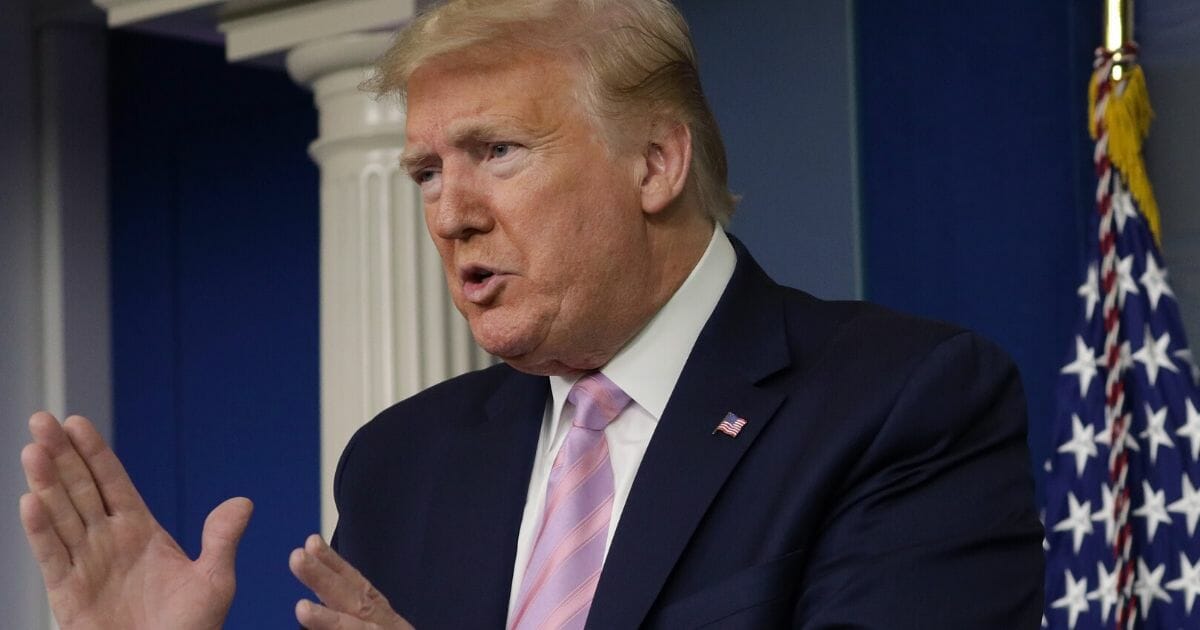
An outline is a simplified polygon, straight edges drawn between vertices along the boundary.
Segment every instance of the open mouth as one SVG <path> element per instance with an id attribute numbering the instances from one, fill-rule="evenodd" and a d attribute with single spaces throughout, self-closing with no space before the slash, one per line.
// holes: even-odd
<path id="1" fill-rule="evenodd" d="M 464 281 L 468 283 L 473 283 L 475 284 L 482 283 L 496 274 L 490 270 L 473 266 L 464 272 Z"/>
<path id="2" fill-rule="evenodd" d="M 487 305 L 497 298 L 506 277 L 504 273 L 480 266 L 472 265 L 461 270 L 460 275 L 462 282 L 463 295 L 469 302 L 480 305 Z"/>

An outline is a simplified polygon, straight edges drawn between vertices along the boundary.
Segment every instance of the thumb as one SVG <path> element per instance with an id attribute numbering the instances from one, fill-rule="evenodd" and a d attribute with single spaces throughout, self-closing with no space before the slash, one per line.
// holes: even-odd
<path id="1" fill-rule="evenodd" d="M 203 530 L 201 543 L 202 549 L 198 560 L 210 575 L 229 574 L 233 572 L 237 546 L 248 524 L 253 508 L 252 501 L 243 497 L 236 497 L 225 501 L 212 510 L 206 519 Z"/>

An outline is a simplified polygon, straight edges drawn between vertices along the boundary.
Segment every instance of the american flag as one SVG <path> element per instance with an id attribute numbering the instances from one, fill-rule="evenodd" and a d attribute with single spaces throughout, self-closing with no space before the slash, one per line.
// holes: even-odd
<path id="1" fill-rule="evenodd" d="M 728 413 L 722 421 L 717 426 L 714 430 L 713 434 L 720 432 L 732 437 L 736 438 L 747 422 L 744 418 L 739 417 L 732 413 Z"/>
<path id="2" fill-rule="evenodd" d="M 1157 241 L 1157 212 L 1141 160 L 1139 146 L 1150 116 L 1141 70 L 1129 62 L 1137 50 L 1131 45 L 1121 50 L 1123 80 L 1112 80 L 1113 52 L 1100 50 L 1092 89 L 1098 210 L 1092 221 L 1096 235 L 1084 283 L 1078 288 L 1081 315 L 1066 365 L 1061 370 L 1051 458 L 1046 465 L 1046 559 L 1044 627 L 1059 629 L 1142 628 L 1161 629 L 1200 628 L 1200 388 L 1177 305 Z"/>

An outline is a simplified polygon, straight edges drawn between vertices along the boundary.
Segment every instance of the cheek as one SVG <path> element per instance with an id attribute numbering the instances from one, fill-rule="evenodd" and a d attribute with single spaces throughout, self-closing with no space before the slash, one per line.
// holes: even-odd
<path id="1" fill-rule="evenodd" d="M 457 269 L 454 264 L 453 243 L 444 239 L 432 237 L 432 241 L 437 251 L 442 268 L 445 281 L 455 304 L 461 308 L 460 301 L 460 297 L 461 289 L 460 284 L 457 280 L 458 274 Z"/>

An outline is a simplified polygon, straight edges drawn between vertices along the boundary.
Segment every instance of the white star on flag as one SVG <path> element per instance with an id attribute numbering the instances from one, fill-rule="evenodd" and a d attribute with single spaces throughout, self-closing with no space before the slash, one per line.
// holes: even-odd
<path id="1" fill-rule="evenodd" d="M 1155 385 L 1159 369 L 1164 369 L 1178 373 L 1178 370 L 1169 357 L 1168 350 L 1170 342 L 1170 333 L 1165 333 L 1159 338 L 1153 338 L 1149 325 L 1146 325 L 1142 345 L 1131 357 L 1135 360 L 1144 364 L 1151 387 Z"/>
<path id="2" fill-rule="evenodd" d="M 1112 202 L 1119 233 L 1123 233 L 1127 219 L 1136 219 L 1138 215 L 1138 210 L 1134 204 L 1130 192 L 1124 187 L 1122 179 L 1118 177 L 1115 180 Z"/>
<path id="3" fill-rule="evenodd" d="M 1180 552 L 1180 577 L 1167 583 L 1167 589 L 1178 591 L 1184 591 L 1186 611 L 1190 616 L 1196 595 L 1200 593 L 1200 559 L 1194 564 L 1190 563 L 1185 554 Z"/>
<path id="4" fill-rule="evenodd" d="M 1069 501 L 1069 516 L 1055 525 L 1053 530 L 1057 532 L 1064 531 L 1072 531 L 1074 548 L 1077 554 L 1085 536 L 1093 532 L 1090 508 L 1090 501 L 1080 503 L 1072 493 L 1068 495 Z"/>
<path id="5" fill-rule="evenodd" d="M 1147 519 L 1146 525 L 1149 533 L 1148 540 L 1153 541 L 1159 523 L 1170 524 L 1172 521 L 1165 508 L 1165 492 L 1161 490 L 1155 492 L 1148 481 L 1143 481 L 1143 505 L 1134 511 L 1134 516 L 1142 517 Z"/>
<path id="6" fill-rule="evenodd" d="M 1186 471 L 1182 476 L 1181 485 L 1182 497 L 1168 506 L 1168 511 L 1186 515 L 1188 536 L 1193 536 L 1197 522 L 1200 518 L 1200 494 L 1192 484 Z"/>
<path id="7" fill-rule="evenodd" d="M 1138 563 L 1137 578 L 1134 585 L 1134 591 L 1141 605 L 1141 613 L 1144 621 L 1155 598 L 1170 603 L 1172 598 L 1164 591 L 1160 585 L 1166 566 L 1161 564 L 1151 572 L 1147 566 L 1144 560 L 1139 558 Z"/>
<path id="8" fill-rule="evenodd" d="M 1088 458 L 1097 456 L 1097 450 L 1095 444 L 1094 427 L 1089 424 L 1085 427 L 1077 414 L 1073 414 L 1072 421 L 1072 437 L 1069 441 L 1065 442 L 1057 449 L 1057 453 L 1073 453 L 1078 476 L 1082 476 L 1087 463 Z"/>
<path id="9" fill-rule="evenodd" d="M 1097 563 L 1098 584 L 1096 589 L 1087 594 L 1087 599 L 1094 601 L 1099 600 L 1103 624 L 1107 622 L 1110 612 L 1117 602 L 1119 570 L 1114 569 L 1110 574 L 1106 569 L 1103 563 Z"/>
<path id="10" fill-rule="evenodd" d="M 1146 258 L 1145 270 L 1140 279 L 1142 285 L 1146 288 L 1153 310 L 1157 309 L 1160 298 L 1164 295 L 1175 297 L 1166 280 L 1168 271 L 1157 266 L 1154 255 L 1147 251 Z"/>
<path id="11" fill-rule="evenodd" d="M 1077 374 L 1079 381 L 1081 397 L 1086 397 L 1088 388 L 1092 379 L 1097 373 L 1097 361 L 1093 351 L 1080 336 L 1076 336 L 1076 356 L 1073 361 L 1061 369 L 1061 374 Z"/>
<path id="12" fill-rule="evenodd" d="M 1191 455 L 1193 460 L 1200 459 L 1200 412 L 1198 412 L 1191 399 L 1186 400 L 1187 422 L 1176 431 L 1178 436 L 1185 437 L 1189 439 L 1191 446 Z"/>
<path id="13" fill-rule="evenodd" d="M 1149 442 L 1151 464 L 1155 465 L 1158 446 L 1164 446 L 1173 448 L 1174 444 L 1166 430 L 1165 426 L 1168 409 L 1164 407 L 1157 412 L 1153 412 L 1148 402 L 1145 407 L 1147 428 L 1138 435 Z"/>
<path id="14" fill-rule="evenodd" d="M 1085 300 L 1086 304 L 1087 319 L 1090 320 L 1093 316 L 1096 305 L 1100 299 L 1097 267 L 1094 264 L 1089 266 L 1086 279 L 1084 283 L 1078 287 L 1077 294 Z"/>
<path id="15" fill-rule="evenodd" d="M 1200 367 L 1193 360 L 1192 352 L 1187 347 L 1174 351 L 1173 356 L 1177 358 L 1190 368 L 1193 381 L 1196 385 L 1200 385 Z"/>
<path id="16" fill-rule="evenodd" d="M 1139 294 L 1137 284 L 1132 275 L 1132 268 L 1134 260 L 1133 256 L 1129 255 L 1119 260 L 1117 268 L 1118 302 L 1123 306 L 1126 294 Z"/>
<path id="17" fill-rule="evenodd" d="M 1087 577 L 1077 582 L 1069 569 L 1065 573 L 1066 591 L 1063 596 L 1051 604 L 1052 609 L 1067 608 L 1068 620 L 1068 627 L 1074 629 L 1080 613 L 1088 611 L 1089 605 L 1086 598 L 1087 586 Z"/>
<path id="18" fill-rule="evenodd" d="M 1101 486 L 1102 496 L 1102 507 L 1092 514 L 1092 522 L 1103 522 L 1105 529 L 1105 540 L 1106 544 L 1112 544 L 1115 532 L 1115 520 L 1114 511 L 1115 497 L 1110 485 L 1105 484 Z"/>

